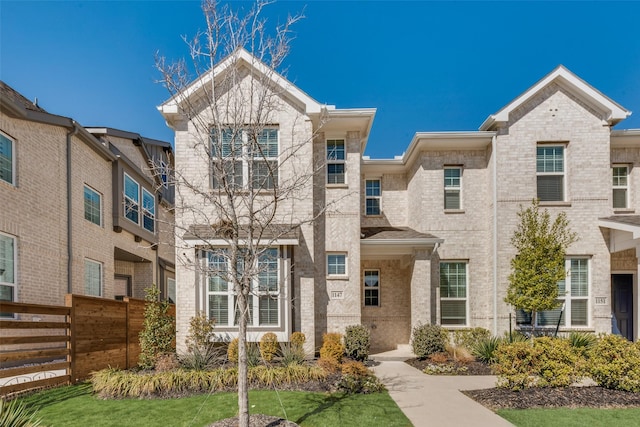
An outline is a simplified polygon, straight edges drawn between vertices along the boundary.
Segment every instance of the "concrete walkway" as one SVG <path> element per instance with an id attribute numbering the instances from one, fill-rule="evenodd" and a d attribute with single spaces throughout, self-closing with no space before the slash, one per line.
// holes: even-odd
<path id="1" fill-rule="evenodd" d="M 393 357 L 379 357 L 380 364 L 372 368 L 375 373 L 388 389 L 391 396 L 415 427 L 437 426 L 442 427 L 490 427 L 513 426 L 507 421 L 461 393 L 460 390 L 471 390 L 495 387 L 495 376 L 439 376 L 427 375 L 399 360 L 393 360 Z"/>

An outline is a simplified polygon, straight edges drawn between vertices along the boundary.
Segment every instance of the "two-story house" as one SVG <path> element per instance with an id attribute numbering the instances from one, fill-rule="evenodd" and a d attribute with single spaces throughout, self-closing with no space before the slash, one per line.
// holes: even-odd
<path id="1" fill-rule="evenodd" d="M 541 313 L 539 325 L 569 330 L 612 332 L 612 315 L 619 330 L 630 339 L 638 339 L 638 254 L 640 216 L 634 215 L 639 193 L 640 130 L 615 131 L 610 128 L 631 114 L 561 65 L 483 123 L 477 132 L 417 132 L 404 154 L 393 159 L 372 159 L 363 156 L 376 110 L 372 109 L 340 109 L 317 102 L 243 49 L 238 51 L 158 108 L 175 132 L 177 191 L 186 204 L 204 206 L 199 219 L 178 209 L 176 244 L 181 255 L 176 263 L 178 343 L 183 343 L 189 319 L 201 310 L 216 320 L 221 338 L 235 335 L 233 289 L 220 286 L 207 275 L 216 259 L 202 249 L 222 240 L 204 219 L 217 216 L 201 197 L 216 190 L 209 144 L 201 143 L 216 131 L 206 126 L 212 115 L 202 100 L 229 66 L 244 70 L 235 85 L 249 87 L 267 79 L 277 104 L 268 120 L 277 146 L 272 160 L 277 161 L 279 179 L 292 174 L 312 174 L 304 197 L 280 204 L 279 213 L 298 231 L 270 241 L 277 259 L 272 268 L 279 290 L 276 306 L 264 303 L 256 293 L 253 308 L 274 314 L 263 318 L 258 313 L 249 328 L 249 340 L 258 340 L 263 332 L 276 332 L 282 341 L 293 331 L 305 332 L 309 349 L 317 348 L 325 331 L 343 332 L 348 324 L 364 324 L 371 329 L 373 349 L 382 350 L 409 343 L 412 328 L 423 322 L 436 323 L 450 329 L 482 326 L 497 335 L 527 320 L 504 302 L 514 249 L 510 243 L 520 208 L 539 198 L 541 206 L 553 214 L 565 211 L 579 240 L 569 248 L 566 261 L 567 279 L 559 284 L 562 309 Z M 280 156 L 294 144 L 303 144 L 294 162 Z M 187 111 L 186 105 L 201 107 Z"/>
<path id="2" fill-rule="evenodd" d="M 173 190 L 170 174 L 173 159 L 171 144 L 142 137 L 138 134 L 110 129 L 85 128 L 72 119 L 49 113 L 0 81 L 0 300 L 44 304 L 64 304 L 64 294 L 71 293 L 112 299 L 127 296 L 144 299 L 144 288 L 157 283 L 167 298 L 175 299 L 175 285 L 173 239 Z"/>

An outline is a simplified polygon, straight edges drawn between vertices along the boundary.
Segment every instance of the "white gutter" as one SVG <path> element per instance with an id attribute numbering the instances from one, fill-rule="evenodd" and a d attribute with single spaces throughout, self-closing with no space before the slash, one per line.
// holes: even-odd
<path id="1" fill-rule="evenodd" d="M 498 203 L 497 196 L 497 142 L 497 137 L 495 134 L 492 138 L 493 173 L 493 232 L 493 310 L 493 335 L 497 337 L 497 330 L 498 324 L 497 317 L 498 311 L 497 307 L 498 301 L 498 292 L 497 261 L 498 257 L 497 238 L 497 211 L 498 213 L 497 204 Z"/>
<path id="2" fill-rule="evenodd" d="M 444 242 L 444 239 L 436 238 L 424 238 L 420 239 L 361 239 L 361 245 L 382 246 L 396 245 L 403 246 L 430 246 L 437 245 Z"/>

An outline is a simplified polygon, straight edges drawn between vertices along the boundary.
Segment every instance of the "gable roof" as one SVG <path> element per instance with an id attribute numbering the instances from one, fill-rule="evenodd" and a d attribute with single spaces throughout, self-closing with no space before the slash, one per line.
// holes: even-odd
<path id="1" fill-rule="evenodd" d="M 183 91 L 175 95 L 157 107 L 168 122 L 172 117 L 181 115 L 182 106 L 186 100 L 199 94 L 205 86 L 211 83 L 211 80 L 223 75 L 228 68 L 233 66 L 236 67 L 243 65 L 247 66 L 251 71 L 263 75 L 268 76 L 273 83 L 284 90 L 286 95 L 296 103 L 302 106 L 307 114 L 319 114 L 326 109 L 334 109 L 335 107 L 322 105 L 297 87 L 283 76 L 258 59 L 244 48 L 239 48 L 224 59 L 213 68 L 200 76 L 186 87 Z"/>
<path id="2" fill-rule="evenodd" d="M 551 83 L 555 82 L 567 89 L 584 101 L 589 105 L 593 106 L 598 110 L 605 112 L 607 121 L 609 125 L 614 125 L 629 116 L 632 113 L 603 94 L 563 66 L 559 66 L 495 114 L 489 116 L 478 129 L 482 131 L 489 130 L 494 130 L 498 123 L 504 123 L 508 122 L 510 113 L 531 99 Z"/>

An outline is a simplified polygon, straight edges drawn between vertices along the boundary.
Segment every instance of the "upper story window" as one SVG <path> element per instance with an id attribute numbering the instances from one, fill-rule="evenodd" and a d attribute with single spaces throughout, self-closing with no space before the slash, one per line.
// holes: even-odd
<path id="1" fill-rule="evenodd" d="M 342 253 L 335 254 L 327 254 L 327 274 L 330 276 L 343 276 L 347 274 L 346 265 L 346 254 Z"/>
<path id="2" fill-rule="evenodd" d="M 440 265 L 440 290 L 441 320 L 441 325 L 458 326 L 463 326 L 467 324 L 468 316 L 467 310 L 468 306 L 467 302 L 468 298 L 467 293 L 467 262 L 442 262 Z"/>
<path id="3" fill-rule="evenodd" d="M 102 202 L 101 195 L 97 192 L 89 187 L 85 185 L 84 188 L 84 215 L 85 219 L 97 225 L 101 226 L 102 224 L 101 216 L 102 210 Z"/>
<path id="4" fill-rule="evenodd" d="M 326 149 L 327 161 L 327 184 L 345 184 L 346 164 L 345 141 L 341 139 L 332 139 L 327 141 Z"/>
<path id="5" fill-rule="evenodd" d="M 86 258 L 84 263 L 85 269 L 85 295 L 94 296 L 102 296 L 102 263 L 87 259 Z"/>
<path id="6" fill-rule="evenodd" d="M 556 202 L 565 200 L 564 183 L 564 175 L 565 171 L 564 164 L 564 146 L 560 145 L 538 145 L 536 157 L 537 189 L 537 197 L 542 202 Z"/>
<path id="7" fill-rule="evenodd" d="M 364 306 L 380 306 L 380 274 L 379 270 L 364 270 Z"/>
<path id="8" fill-rule="evenodd" d="M 613 187 L 613 209 L 624 209 L 629 207 L 629 186 L 628 188 L 629 182 L 628 177 L 629 173 L 629 169 L 628 165 L 614 165 L 612 169 Z"/>
<path id="9" fill-rule="evenodd" d="M 160 169 L 160 176 L 162 185 L 164 188 L 168 188 L 169 172 L 169 170 L 168 166 L 165 162 L 161 160 L 159 163 Z"/>
<path id="10" fill-rule="evenodd" d="M 155 195 L 146 189 L 141 187 L 132 177 L 125 173 L 124 176 L 124 213 L 125 217 L 136 224 L 141 226 L 146 230 L 152 233 L 155 233 Z M 140 214 L 142 207 L 142 216 Z M 140 201 L 142 198 L 142 206 Z"/>
<path id="11" fill-rule="evenodd" d="M 0 233 L 0 301 L 14 301 L 16 293 L 16 273 L 15 269 L 16 265 L 16 239 L 12 236 Z M 2 317 L 2 313 L 0 313 L 0 317 Z"/>
<path id="12" fill-rule="evenodd" d="M 365 182 L 365 214 L 372 216 L 381 215 L 381 179 L 366 179 Z"/>
<path id="13" fill-rule="evenodd" d="M 212 188 L 217 189 L 237 189 L 250 188 L 258 190 L 270 190 L 276 188 L 278 181 L 278 157 L 279 153 L 278 132 L 277 128 L 267 128 L 256 131 L 250 128 L 231 128 L 219 129 L 212 129 L 211 137 L 212 151 Z"/>
<path id="14" fill-rule="evenodd" d="M 444 210 L 458 210 L 462 208 L 461 199 L 461 191 L 462 167 L 446 166 L 444 169 Z"/>
<path id="15" fill-rule="evenodd" d="M 10 184 L 15 184 L 15 176 L 14 145 L 14 141 L 2 133 L 0 131 L 0 179 Z"/>

